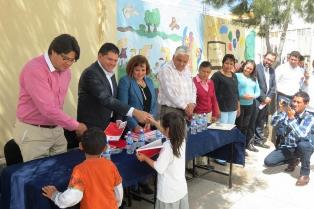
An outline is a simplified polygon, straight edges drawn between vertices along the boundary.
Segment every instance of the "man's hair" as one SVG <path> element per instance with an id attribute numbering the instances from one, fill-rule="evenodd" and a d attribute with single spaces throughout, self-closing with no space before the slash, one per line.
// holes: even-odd
<path id="1" fill-rule="evenodd" d="M 298 58 L 299 60 L 301 55 L 300 52 L 296 51 L 292 51 L 289 56 L 289 58 L 292 56 Z"/>
<path id="2" fill-rule="evenodd" d="M 301 55 L 300 54 L 299 61 L 304 61 L 305 59 L 305 57 Z"/>
<path id="3" fill-rule="evenodd" d="M 53 40 L 50 44 L 50 45 L 48 49 L 48 54 L 51 55 L 53 50 L 55 52 L 58 54 L 67 54 L 74 50 L 75 54 L 75 58 L 76 62 L 79 58 L 80 56 L 80 48 L 76 39 L 72 36 L 68 34 L 61 34 L 53 39 Z"/>
<path id="4" fill-rule="evenodd" d="M 190 51 L 188 47 L 186 46 L 180 46 L 178 47 L 177 47 L 175 51 L 174 56 L 176 56 L 180 54 L 186 55 L 190 55 Z"/>
<path id="5" fill-rule="evenodd" d="M 150 66 L 148 61 L 146 57 L 142 55 L 137 55 L 133 57 L 128 61 L 126 68 L 127 75 L 129 75 L 131 77 L 134 71 L 135 67 L 139 66 L 143 64 L 146 64 L 146 75 L 150 74 Z"/>
<path id="6" fill-rule="evenodd" d="M 269 54 L 275 57 L 276 59 L 277 55 L 277 54 L 271 51 L 267 51 L 264 56 L 265 57 Z"/>
<path id="7" fill-rule="evenodd" d="M 208 61 L 204 61 L 200 64 L 199 69 L 202 68 L 208 68 L 206 67 L 212 68 L 212 66 L 210 62 Z"/>
<path id="8" fill-rule="evenodd" d="M 93 155 L 100 155 L 106 146 L 107 142 L 107 140 L 106 136 L 102 130 L 98 128 L 94 127 L 90 128 L 85 132 L 81 138 L 81 142 L 83 149 L 86 154 Z"/>
<path id="9" fill-rule="evenodd" d="M 302 97 L 303 98 L 303 102 L 306 103 L 308 103 L 310 101 L 310 97 L 309 97 L 308 93 L 301 91 L 297 92 L 296 94 L 294 94 L 293 98 L 296 97 Z"/>
<path id="10" fill-rule="evenodd" d="M 233 62 L 235 65 L 235 58 L 233 54 L 227 54 L 223 57 L 222 64 L 222 65 L 228 60 L 234 61 Z"/>
<path id="11" fill-rule="evenodd" d="M 115 54 L 119 54 L 119 50 L 117 46 L 112 43 L 104 43 L 100 48 L 98 52 L 98 54 L 105 55 L 109 53 L 110 52 L 114 53 Z"/>

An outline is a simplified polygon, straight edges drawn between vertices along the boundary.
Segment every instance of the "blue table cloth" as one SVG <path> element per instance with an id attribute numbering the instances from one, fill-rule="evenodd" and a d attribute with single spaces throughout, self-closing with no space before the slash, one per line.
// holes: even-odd
<path id="1" fill-rule="evenodd" d="M 14 208 L 18 209 L 29 208 L 36 208 L 40 209 L 57 208 L 54 204 L 41 194 L 42 193 L 41 188 L 45 185 L 51 184 L 56 186 L 59 190 L 63 191 L 66 189 L 73 167 L 81 162 L 85 159 L 84 153 L 79 150 L 74 150 L 63 154 L 36 160 L 21 164 L 10 166 L 5 169 L 4 170 L 1 176 L 2 206 L 1 208 Z M 126 187 L 136 184 L 151 175 L 155 172 L 152 168 L 145 163 L 142 163 L 137 160 L 135 155 L 127 155 L 124 150 L 121 154 L 113 155 L 110 157 L 117 167 L 123 180 L 123 186 Z"/>
<path id="2" fill-rule="evenodd" d="M 237 128 L 233 128 L 233 129 L 229 131 L 219 130 L 208 130 L 198 133 L 195 135 L 188 134 L 188 137 L 186 149 L 186 159 L 191 160 L 198 156 L 202 156 L 208 153 L 212 156 L 216 158 L 225 160 L 229 162 L 233 159 L 233 163 L 244 165 L 245 163 L 245 137 Z M 233 143 L 233 157 L 231 154 L 231 146 Z"/>
<path id="3" fill-rule="evenodd" d="M 51 184 L 56 186 L 61 192 L 66 189 L 73 167 L 81 162 L 85 159 L 84 154 L 78 150 L 73 150 L 63 154 L 31 161 L 26 163 L 14 165 L 5 168 L 1 176 L 1 182 L 2 204 L 0 208 L 7 209 L 42 209 L 57 208 L 54 203 L 42 195 L 41 188 L 45 185 Z M 188 134 L 186 154 L 186 159 L 191 160 L 195 157 L 204 155 L 210 152 L 214 156 L 224 159 L 230 162 L 231 156 L 230 145 L 234 144 L 233 157 L 233 163 L 244 165 L 244 153 L 245 141 L 244 137 L 236 127 L 230 131 L 209 130 L 193 135 Z M 123 180 L 123 187 L 134 185 L 156 172 L 146 164 L 138 161 L 135 155 L 127 155 L 124 150 L 121 154 L 113 155 L 110 157 L 117 167 Z M 72 208 L 79 208 L 77 206 Z"/>

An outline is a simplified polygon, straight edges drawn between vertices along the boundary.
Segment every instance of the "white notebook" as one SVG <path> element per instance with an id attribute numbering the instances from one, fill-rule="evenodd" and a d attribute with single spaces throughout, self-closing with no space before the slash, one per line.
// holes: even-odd
<path id="1" fill-rule="evenodd" d="M 208 129 L 212 129 L 223 130 L 229 130 L 233 129 L 236 125 L 232 124 L 216 123 L 212 123 L 209 127 L 208 125 Z"/>

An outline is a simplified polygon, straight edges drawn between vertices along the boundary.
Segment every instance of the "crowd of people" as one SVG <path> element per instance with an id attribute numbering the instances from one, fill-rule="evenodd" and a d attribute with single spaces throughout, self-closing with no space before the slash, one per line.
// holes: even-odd
<path id="1" fill-rule="evenodd" d="M 66 152 L 67 142 L 62 129 L 74 130 L 81 139 L 80 148 L 86 152 L 86 160 L 75 167 L 67 190 L 61 194 L 54 186 L 49 185 L 43 188 L 43 194 L 54 201 L 60 207 L 68 207 L 81 201 L 81 208 L 99 208 L 109 205 L 105 208 L 118 208 L 124 195 L 121 188 L 121 178 L 114 164 L 103 158 L 99 158 L 100 154 L 106 147 L 106 138 L 102 132 L 110 122 L 120 123 L 126 119 L 128 130 L 138 132 L 144 129 L 160 129 L 167 139 L 157 160 L 153 160 L 142 154 L 137 155 L 138 160 L 146 162 L 157 171 L 158 175 L 156 208 L 176 208 L 185 209 L 189 208 L 185 175 L 185 156 L 186 124 L 194 114 L 211 114 L 211 122 L 236 124 L 245 137 L 247 151 L 259 152 L 256 147 L 269 148 L 264 132 L 264 128 L 267 121 L 270 105 L 274 103 L 277 95 L 277 110 L 272 119 L 277 138 L 276 149 L 265 158 L 265 166 L 273 166 L 288 163 L 287 173 L 292 171 L 301 160 L 301 172 L 296 185 L 305 185 L 309 182 L 310 158 L 314 149 L 314 141 L 311 137 L 314 133 L 314 103 L 310 98 L 314 93 L 314 82 L 312 73 L 299 67 L 301 54 L 295 51 L 291 52 L 287 63 L 281 65 L 274 70 L 272 66 L 276 59 L 276 54 L 269 52 L 265 54 L 261 63 L 257 64 L 252 60 L 247 60 L 240 66 L 236 66 L 236 60 L 233 54 L 226 54 L 222 61 L 222 68 L 213 74 L 211 78 L 212 67 L 210 62 L 205 61 L 200 64 L 197 75 L 193 77 L 187 65 L 190 58 L 190 50 L 184 46 L 177 47 L 171 61 L 163 66 L 157 75 L 160 86 L 158 92 L 154 87 L 153 82 L 148 76 L 151 71 L 147 58 L 141 55 L 136 55 L 129 60 L 126 67 L 126 75 L 117 83 L 115 75 L 115 69 L 120 51 L 113 43 L 105 43 L 99 48 L 97 60 L 84 70 L 80 78 L 78 88 L 78 98 L 77 119 L 73 119 L 62 110 L 71 77 L 70 66 L 80 58 L 80 48 L 75 38 L 67 34 L 62 34 L 52 41 L 47 52 L 27 62 L 20 73 L 20 88 L 17 112 L 17 119 L 14 129 L 14 138 L 21 150 L 24 162 L 34 159 Z M 103 188 L 104 195 L 92 196 L 95 191 L 98 195 Z M 158 105 L 161 113 L 157 114 Z M 106 179 L 102 176 L 106 172 Z M 156 122 L 160 118 L 162 122 Z"/>

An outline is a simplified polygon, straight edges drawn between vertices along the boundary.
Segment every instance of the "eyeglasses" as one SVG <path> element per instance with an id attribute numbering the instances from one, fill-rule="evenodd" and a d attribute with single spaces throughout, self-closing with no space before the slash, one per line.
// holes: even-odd
<path id="1" fill-rule="evenodd" d="M 62 56 L 63 61 L 66 61 L 72 63 L 76 62 L 76 59 L 74 58 L 70 58 L 63 54 L 60 54 L 61 58 Z"/>

